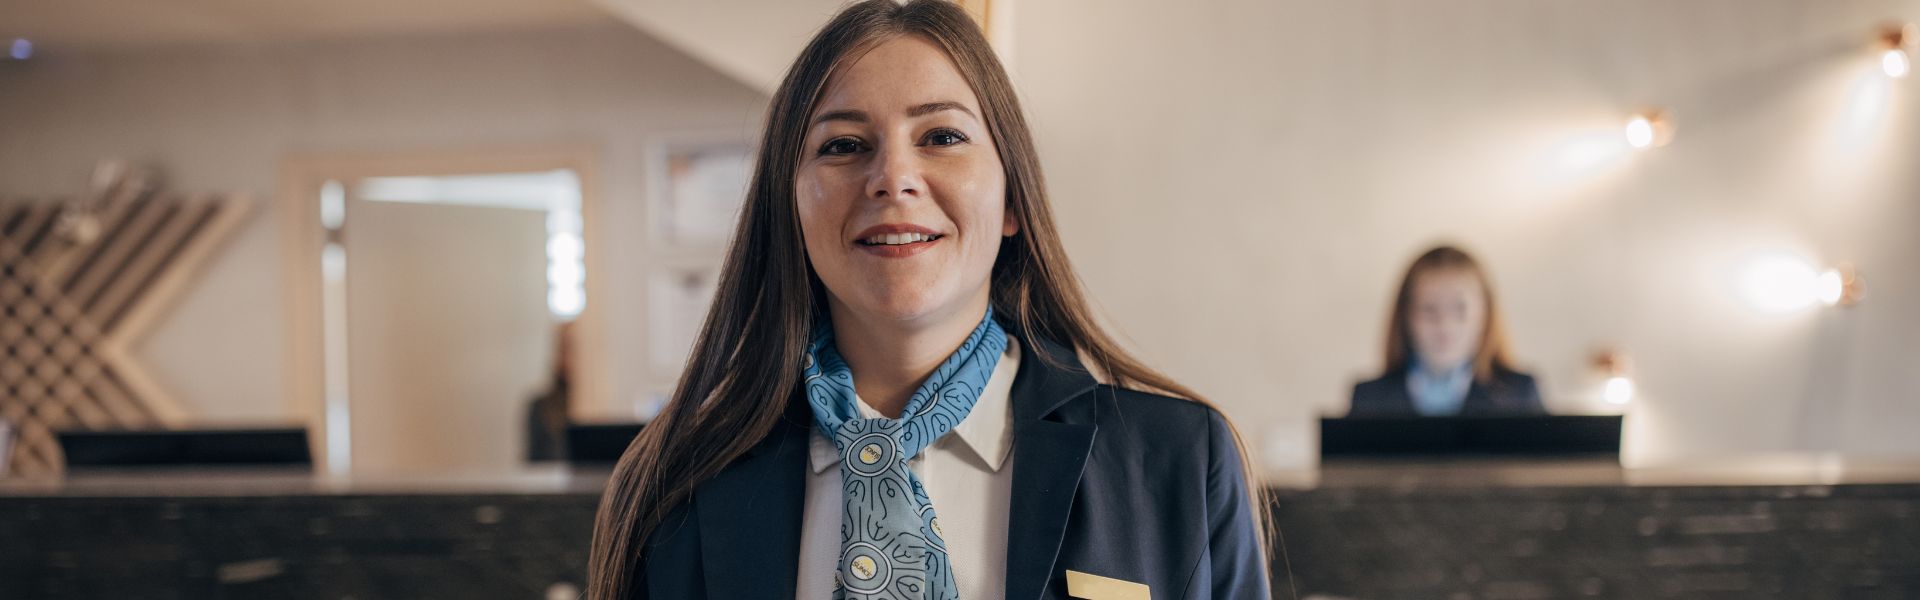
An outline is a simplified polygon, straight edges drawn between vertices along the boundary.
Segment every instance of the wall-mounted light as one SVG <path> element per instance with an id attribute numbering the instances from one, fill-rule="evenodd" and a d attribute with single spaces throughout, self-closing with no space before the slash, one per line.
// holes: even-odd
<path id="1" fill-rule="evenodd" d="M 1745 264 L 1742 275 L 1741 292 L 1747 302 L 1755 308 L 1767 313 L 1790 313 L 1818 305 L 1848 307 L 1858 304 L 1864 297 L 1864 286 L 1853 266 L 1845 264 L 1822 270 L 1809 261 L 1789 255 L 1765 255 L 1752 258 Z"/>
<path id="2" fill-rule="evenodd" d="M 1892 78 L 1904 78 L 1911 72 L 1915 45 L 1920 43 L 1920 29 L 1912 23 L 1890 25 L 1884 28 L 1879 37 L 1880 61 L 1883 72 Z"/>
<path id="3" fill-rule="evenodd" d="M 1624 353 L 1613 349 L 1603 349 L 1594 353 L 1591 363 L 1594 370 L 1602 379 L 1601 398 L 1608 404 L 1614 406 L 1624 406 L 1631 403 L 1635 394 L 1635 385 L 1630 373 L 1630 361 Z"/>
<path id="4" fill-rule="evenodd" d="M 1630 147 L 1637 149 L 1644 149 L 1665 146 L 1672 140 L 1674 129 L 1673 119 L 1667 111 L 1655 108 L 1644 110 L 1631 116 L 1624 129 L 1625 138 Z"/>
<path id="5" fill-rule="evenodd" d="M 30 40 L 23 38 L 15 38 L 8 45 L 8 57 L 14 60 L 18 60 L 23 61 L 28 59 L 32 56 L 34 48 L 33 44 Z"/>
<path id="6" fill-rule="evenodd" d="M 1864 299 L 1865 289 L 1857 271 L 1852 265 L 1844 263 L 1836 267 L 1825 270 L 1817 277 L 1814 285 L 1816 299 L 1825 306 L 1852 307 Z"/>

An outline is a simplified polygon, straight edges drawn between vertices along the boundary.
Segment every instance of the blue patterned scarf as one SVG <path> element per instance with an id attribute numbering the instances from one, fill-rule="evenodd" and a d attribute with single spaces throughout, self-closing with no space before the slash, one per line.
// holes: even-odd
<path id="1" fill-rule="evenodd" d="M 841 553 L 833 598 L 867 600 L 958 599 L 955 580 L 932 504 L 919 478 L 908 469 L 906 462 L 962 421 L 971 411 L 1008 343 L 990 308 L 968 338 L 927 379 L 910 398 L 899 419 L 860 417 L 851 373 L 835 346 L 831 326 L 822 325 L 814 336 L 803 375 L 816 424 L 839 450 L 844 502 Z"/>

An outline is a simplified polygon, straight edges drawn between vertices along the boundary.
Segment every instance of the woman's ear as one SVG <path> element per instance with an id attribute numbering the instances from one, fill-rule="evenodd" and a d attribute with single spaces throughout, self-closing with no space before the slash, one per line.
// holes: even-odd
<path id="1" fill-rule="evenodd" d="M 1016 213 L 1011 210 L 1006 210 L 1003 215 L 1003 237 L 1010 237 L 1018 233 L 1020 224 Z"/>

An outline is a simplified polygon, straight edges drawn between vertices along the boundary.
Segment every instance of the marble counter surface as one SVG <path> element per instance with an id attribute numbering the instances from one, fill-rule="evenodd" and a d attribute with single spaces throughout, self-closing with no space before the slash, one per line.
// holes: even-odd
<path id="1" fill-rule="evenodd" d="M 1557 488 L 1811 487 L 1920 484 L 1920 460 L 1847 458 L 1813 454 L 1779 454 L 1623 467 L 1614 459 L 1565 459 L 1493 458 L 1471 459 L 1333 459 L 1315 469 L 1267 470 L 1266 483 L 1283 492 L 1311 490 L 1362 490 L 1386 493 L 1440 493 L 1449 490 L 1549 490 Z M 183 468 L 84 472 L 46 479 L 0 479 L 0 496 L 173 496 L 553 494 L 598 495 L 611 467 L 574 467 L 552 464 L 501 472 L 384 474 L 338 476 L 301 470 L 250 468 Z"/>
<path id="2" fill-rule="evenodd" d="M 1268 511 L 1280 560 L 1270 564 L 1277 598 L 1762 599 L 1920 598 L 1920 471 L 1903 464 L 1774 458 L 1677 467 L 1623 469 L 1611 461 L 1334 461 L 1310 473 L 1308 486 L 1276 487 Z M 583 581 L 592 525 L 607 470 L 552 467 L 501 473 L 332 477 L 301 472 L 230 469 L 84 473 L 57 480 L 14 480 L 0 484 L 0 596 L 43 598 L 494 598 L 575 597 Z"/>
<path id="3" fill-rule="evenodd" d="M 190 468 L 138 469 L 74 473 L 63 477 L 35 479 L 0 479 L 0 496 L 302 496 L 387 495 L 552 494 L 598 495 L 611 469 L 605 467 L 572 468 L 560 464 L 502 472 L 384 474 L 337 476 L 302 470 L 271 468 Z"/>

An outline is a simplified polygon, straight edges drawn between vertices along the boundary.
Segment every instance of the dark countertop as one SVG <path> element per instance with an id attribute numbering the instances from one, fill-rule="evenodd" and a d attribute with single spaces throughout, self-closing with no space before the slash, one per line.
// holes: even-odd
<path id="1" fill-rule="evenodd" d="M 560 464 L 503 472 L 475 473 L 445 473 L 333 476 L 299 469 L 214 467 L 192 468 L 138 469 L 76 473 L 60 478 L 28 479 L 0 479 L 0 497 L 14 497 L 255 496 L 431 495 L 599 495 L 610 468 L 570 468 Z"/>
<path id="2" fill-rule="evenodd" d="M 1920 463 L 1775 456 L 1623 469 L 1611 460 L 1342 460 L 1290 475 L 1303 485 L 1276 485 L 1268 513 L 1281 559 L 1270 563 L 1273 581 L 1301 598 L 1429 599 L 1433 598 L 1795 600 L 1807 598 L 1920 598 Z M 60 480 L 0 480 L 0 539 L 25 541 L 0 545 L 0 582 L 34 598 L 469 598 L 480 600 L 578 595 L 606 468 L 576 470 L 556 465 L 504 473 L 332 477 L 297 471 L 228 469 L 81 473 Z"/>
<path id="3" fill-rule="evenodd" d="M 1852 486 L 1920 485 L 1920 460 L 1864 460 L 1820 455 L 1780 454 L 1652 466 L 1621 467 L 1614 459 L 1479 458 L 1429 459 L 1345 459 L 1328 461 L 1317 469 L 1268 471 L 1267 481 L 1279 494 L 1292 495 L 1322 491 L 1347 491 L 1371 494 L 1531 493 L 1552 495 L 1553 490 L 1680 488 L 1784 488 L 1780 493 L 1816 493 L 1821 489 Z M 608 475 L 609 467 L 572 467 L 556 464 L 504 472 L 367 475 L 344 477 L 280 468 L 183 468 L 86 472 L 45 479 L 0 479 L 0 497 L 33 497 L 439 495 L 598 495 Z"/>

